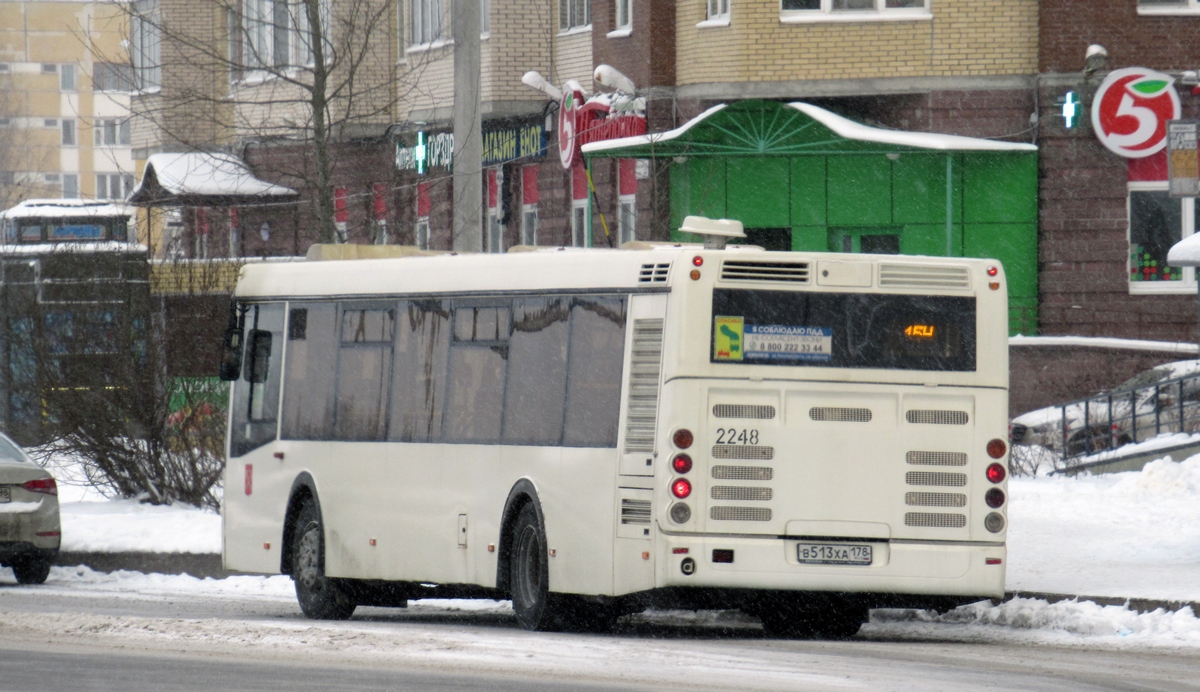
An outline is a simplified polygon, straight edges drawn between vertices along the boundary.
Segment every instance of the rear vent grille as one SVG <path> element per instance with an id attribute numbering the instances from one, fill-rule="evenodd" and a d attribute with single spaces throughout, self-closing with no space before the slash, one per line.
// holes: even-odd
<path id="1" fill-rule="evenodd" d="M 810 409 L 809 414 L 810 418 L 815 421 L 854 422 L 869 422 L 872 418 L 872 413 L 870 409 L 860 408 L 825 407 L 815 407 Z"/>
<path id="2" fill-rule="evenodd" d="M 905 525 L 916 527 L 955 528 L 963 528 L 966 524 L 966 518 L 964 514 L 948 513 L 935 513 L 911 512 L 905 514 Z"/>
<path id="3" fill-rule="evenodd" d="M 766 487 L 722 486 L 713 486 L 711 490 L 711 498 L 715 500 L 738 501 L 770 501 L 773 496 L 773 489 Z"/>
<path id="4" fill-rule="evenodd" d="M 715 445 L 712 451 L 712 457 L 716 459 L 759 460 L 772 460 L 774 455 L 774 448 L 769 446 L 729 445 Z"/>
<path id="5" fill-rule="evenodd" d="M 647 525 L 651 524 L 652 506 L 651 501 L 645 500 L 621 499 L 621 524 L 626 525 Z"/>
<path id="6" fill-rule="evenodd" d="M 957 473 L 935 472 L 915 471 L 905 473 L 905 477 L 907 485 L 928 486 L 963 487 L 967 485 L 967 478 L 966 474 Z"/>
<path id="7" fill-rule="evenodd" d="M 624 449 L 625 453 L 652 453 L 654 448 L 663 336 L 663 319 L 638 319 L 633 321 L 633 348 L 631 357 L 630 376 Z"/>
<path id="8" fill-rule="evenodd" d="M 894 288 L 899 287 L 937 289 L 969 289 L 971 284 L 968 267 L 916 265 L 918 264 L 882 263 L 880 267 L 880 286 L 884 288 Z"/>
<path id="9" fill-rule="evenodd" d="M 771 508 L 726 506 L 715 506 L 710 509 L 710 519 L 720 521 L 770 521 L 772 517 Z"/>
<path id="10" fill-rule="evenodd" d="M 639 274 L 638 283 L 666 283 L 670 266 L 670 263 L 661 263 L 659 264 L 643 264 Z"/>
<path id="11" fill-rule="evenodd" d="M 755 281 L 784 282 L 809 284 L 809 262 L 770 262 L 736 261 L 727 260 L 722 263 L 721 280 L 728 281 Z"/>
<path id="12" fill-rule="evenodd" d="M 769 481 L 773 480 L 773 468 L 769 467 L 714 465 L 711 469 L 711 474 L 714 479 L 724 480 Z"/>
<path id="13" fill-rule="evenodd" d="M 906 453 L 906 462 L 911 465 L 950 466 L 965 466 L 967 462 L 967 454 L 959 452 L 910 451 Z"/>
<path id="14" fill-rule="evenodd" d="M 749 405 L 727 404 L 718 404 L 713 406 L 713 417 L 720 418 L 761 419 L 773 419 L 776 415 L 776 407 L 768 405 Z"/>
<path id="15" fill-rule="evenodd" d="M 906 419 L 909 423 L 922 424 L 964 425 L 968 423 L 968 413 L 961 411 L 929 410 L 910 410 L 906 412 Z"/>
<path id="16" fill-rule="evenodd" d="M 966 495 L 959 493 L 908 492 L 905 496 L 905 504 L 911 506 L 946 507 L 962 507 L 966 506 Z"/>

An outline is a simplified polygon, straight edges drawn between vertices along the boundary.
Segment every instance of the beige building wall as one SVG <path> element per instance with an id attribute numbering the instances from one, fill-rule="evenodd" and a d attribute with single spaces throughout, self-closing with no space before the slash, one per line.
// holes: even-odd
<path id="1" fill-rule="evenodd" d="M 730 20 L 726 26 L 705 22 L 705 2 L 678 3 L 676 16 L 678 84 L 913 77 L 949 77 L 1019 75 L 1037 73 L 1037 31 L 1038 3 L 1034 0 L 931 0 L 931 18 L 890 20 L 783 22 L 779 0 L 731 0 Z"/>
<path id="2" fill-rule="evenodd" d="M 91 79 L 99 62 L 128 63 L 128 56 L 122 44 L 128 34 L 124 14 L 119 5 L 110 2 L 1 0 L 0 5 L 0 89 L 5 94 L 0 104 L 0 203 L 7 207 L 22 199 L 71 195 L 87 198 L 97 197 L 97 175 L 105 176 L 102 198 L 123 197 L 134 169 L 130 143 L 122 138 L 120 123 L 128 123 L 130 98 L 128 91 L 98 91 Z M 105 121 L 117 123 L 115 142 L 105 143 Z M 73 133 L 73 138 L 64 135 L 64 121 Z M 114 178 L 118 183 L 118 191 L 107 189 Z"/>

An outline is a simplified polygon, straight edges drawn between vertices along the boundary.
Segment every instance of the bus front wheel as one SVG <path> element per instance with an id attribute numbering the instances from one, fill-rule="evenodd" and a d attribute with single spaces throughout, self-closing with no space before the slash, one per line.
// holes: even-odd
<path id="1" fill-rule="evenodd" d="M 320 513 L 314 502 L 310 500 L 303 505 L 298 515 L 293 542 L 293 578 L 299 604 L 305 615 L 312 619 L 333 620 L 348 619 L 357 607 L 336 580 L 325 576 L 324 564 L 323 530 Z"/>

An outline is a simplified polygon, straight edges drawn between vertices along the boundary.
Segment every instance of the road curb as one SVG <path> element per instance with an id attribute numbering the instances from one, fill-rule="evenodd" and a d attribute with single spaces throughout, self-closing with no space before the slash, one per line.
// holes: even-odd
<path id="1" fill-rule="evenodd" d="M 175 574 L 186 574 L 199 578 L 223 579 L 234 574 L 224 569 L 221 555 L 217 553 L 160 553 L 138 552 L 72 552 L 59 552 L 54 564 L 60 566 L 86 566 L 98 572 L 109 572 L 124 570 L 148 573 Z M 1090 596 L 1028 591 L 1006 591 L 1004 602 L 1019 598 L 1041 599 L 1051 603 L 1076 600 L 1090 601 L 1103 606 L 1124 606 L 1139 613 L 1146 613 L 1161 609 L 1172 613 L 1189 606 L 1195 614 L 1200 615 L 1200 602 L 1158 599 Z"/>
<path id="2" fill-rule="evenodd" d="M 99 572 L 109 572 L 124 570 L 148 573 L 175 574 L 186 574 L 199 578 L 209 578 L 224 579 L 232 574 L 223 568 L 222 556 L 218 553 L 160 553 L 138 552 L 88 552 L 60 551 L 53 563 L 58 566 L 85 566 Z"/>
<path id="3" fill-rule="evenodd" d="M 1183 601 L 1158 599 L 1109 597 L 1061 594 L 1053 593 L 1021 591 L 1012 591 L 1005 594 L 1004 602 L 1018 598 L 1040 599 L 1052 603 L 1075 600 L 1082 601 L 1090 601 L 1102 606 L 1124 606 L 1139 613 L 1147 613 L 1160 609 L 1170 612 L 1181 610 L 1189 606 L 1195 615 L 1200 616 L 1200 602 Z"/>

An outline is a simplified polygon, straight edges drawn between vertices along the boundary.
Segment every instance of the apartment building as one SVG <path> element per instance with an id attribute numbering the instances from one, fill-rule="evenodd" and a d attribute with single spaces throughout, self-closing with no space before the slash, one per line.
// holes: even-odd
<path id="1" fill-rule="evenodd" d="M 119 4 L 68 0 L 1 0 L 0 5 L 0 90 L 5 94 L 0 103 L 0 203 L 6 208 L 23 199 L 51 197 L 109 199 L 124 199 L 133 188 L 135 167 L 131 152 L 130 94 L 132 87 L 127 50 L 128 25 Z"/>

